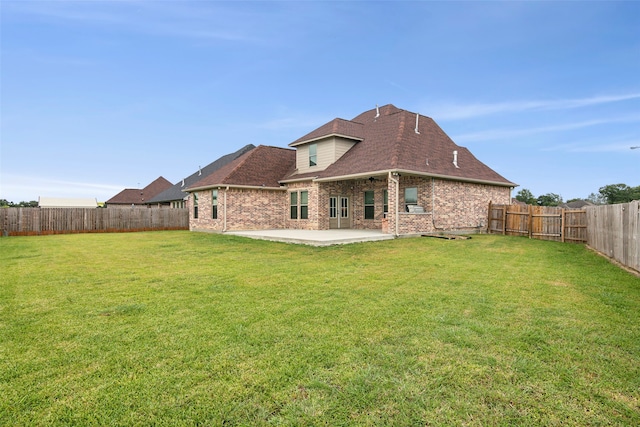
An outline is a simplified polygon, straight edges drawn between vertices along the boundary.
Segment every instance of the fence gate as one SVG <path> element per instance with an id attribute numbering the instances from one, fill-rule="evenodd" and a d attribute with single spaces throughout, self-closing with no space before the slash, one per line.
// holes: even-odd
<path id="1" fill-rule="evenodd" d="M 496 205 L 489 203 L 488 232 L 509 235 L 527 236 L 535 239 L 586 243 L 587 237 L 586 211 L 582 209 L 574 210 L 555 207 L 551 207 L 524 205 Z"/>

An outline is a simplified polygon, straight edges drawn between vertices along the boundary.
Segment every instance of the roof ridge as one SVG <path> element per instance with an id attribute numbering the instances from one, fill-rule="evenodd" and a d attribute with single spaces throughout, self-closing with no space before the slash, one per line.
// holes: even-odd
<path id="1" fill-rule="evenodd" d="M 253 149 L 248 151 L 235 159 L 233 160 L 239 160 L 235 167 L 220 180 L 223 184 L 228 179 L 243 165 L 244 165 L 253 154 L 253 153 L 266 146 L 262 145 L 258 145 Z"/>
<path id="2" fill-rule="evenodd" d="M 398 161 L 400 157 L 400 148 L 402 140 L 402 136 L 403 136 L 406 123 L 406 115 L 403 115 L 400 120 L 400 124 L 399 125 L 397 134 L 394 142 L 393 153 L 391 159 L 391 164 L 393 168 L 398 168 Z M 400 110 L 403 111 L 405 110 Z"/>

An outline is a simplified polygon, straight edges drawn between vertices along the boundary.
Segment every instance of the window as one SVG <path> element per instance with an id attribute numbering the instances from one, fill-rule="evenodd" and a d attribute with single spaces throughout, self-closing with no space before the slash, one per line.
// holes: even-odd
<path id="1" fill-rule="evenodd" d="M 297 219 L 298 217 L 298 208 L 297 210 L 298 204 L 298 193 L 296 192 L 291 192 L 290 195 L 290 219 Z"/>
<path id="2" fill-rule="evenodd" d="M 409 210 L 409 205 L 417 205 L 418 203 L 418 195 L 417 188 L 415 187 L 410 187 L 405 189 L 405 206 L 407 213 Z"/>
<path id="3" fill-rule="evenodd" d="M 300 194 L 300 219 L 308 219 L 308 191 L 301 191 Z"/>
<path id="4" fill-rule="evenodd" d="M 216 189 L 212 190 L 212 218 L 217 220 L 218 216 L 218 191 L 219 190 Z"/>
<path id="5" fill-rule="evenodd" d="M 308 191 L 302 191 L 298 192 L 290 192 L 290 219 L 308 219 Z"/>
<path id="6" fill-rule="evenodd" d="M 194 219 L 197 219 L 198 217 L 198 198 L 197 193 L 194 192 L 193 194 L 194 198 L 193 199 L 194 215 Z"/>
<path id="7" fill-rule="evenodd" d="M 340 217 L 343 218 L 349 218 L 349 199 L 346 197 L 342 197 L 340 198 L 341 210 Z"/>
<path id="8" fill-rule="evenodd" d="M 309 147 L 309 166 L 316 166 L 317 164 L 317 144 L 310 144 Z"/>
<path id="9" fill-rule="evenodd" d="M 383 190 L 383 211 L 385 215 L 388 214 L 388 190 Z"/>
<path id="10" fill-rule="evenodd" d="M 337 197 L 330 197 L 329 212 L 330 219 L 331 218 L 337 218 L 338 216 Z"/>
<path id="11" fill-rule="evenodd" d="M 370 220 L 375 218 L 374 192 L 375 191 L 364 191 L 364 218 Z"/>

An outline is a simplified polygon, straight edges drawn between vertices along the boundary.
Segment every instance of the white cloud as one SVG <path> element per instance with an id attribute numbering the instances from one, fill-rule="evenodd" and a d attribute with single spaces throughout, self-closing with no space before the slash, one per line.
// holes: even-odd
<path id="1" fill-rule="evenodd" d="M 631 139 L 614 140 L 603 144 L 590 144 L 589 141 L 585 142 L 576 142 L 557 145 L 544 148 L 542 151 L 558 151 L 580 153 L 594 153 L 617 152 L 630 152 L 630 148 L 634 146 L 640 146 L 640 139 L 633 138 Z"/>
<path id="2" fill-rule="evenodd" d="M 568 123 L 542 127 L 519 129 L 492 129 L 484 131 L 456 135 L 453 139 L 460 143 L 475 141 L 489 141 L 519 138 L 526 136 L 543 133 L 568 131 L 606 124 L 621 123 L 627 123 L 640 122 L 640 116 L 636 115 L 627 116 L 604 119 L 597 119 L 579 122 Z"/>
<path id="3" fill-rule="evenodd" d="M 640 99 L 640 93 L 627 93 L 629 94 L 594 96 L 587 98 L 547 100 L 534 100 L 514 101 L 495 103 L 463 104 L 452 104 L 430 105 L 423 110 L 433 112 L 432 117 L 436 120 L 455 120 L 466 119 L 495 114 L 502 114 L 532 111 L 560 110 L 581 108 L 591 106 L 631 100 Z"/>
<path id="4" fill-rule="evenodd" d="M 5 17 L 10 13 L 35 16 L 54 22 L 122 28 L 128 31 L 160 36 L 171 36 L 207 40 L 235 41 L 263 43 L 265 39 L 252 33 L 257 29 L 252 26 L 250 16 L 242 16 L 218 4 L 206 2 L 199 3 L 135 1 L 121 0 L 107 2 L 47 1 L 11 2 L 4 6 Z"/>
<path id="5" fill-rule="evenodd" d="M 124 189 L 126 187 L 120 185 L 52 179 L 42 176 L 27 176 L 8 174 L 3 174 L 1 178 L 0 193 L 0 198 L 15 202 L 31 200 L 36 200 L 39 196 L 60 197 L 94 197 L 101 201 L 108 199 Z"/>

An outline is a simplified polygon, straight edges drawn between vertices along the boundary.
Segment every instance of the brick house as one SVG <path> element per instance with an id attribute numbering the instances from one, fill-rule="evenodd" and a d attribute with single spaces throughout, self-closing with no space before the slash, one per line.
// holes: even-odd
<path id="1" fill-rule="evenodd" d="M 125 189 L 120 192 L 105 202 L 106 207 L 113 208 L 149 207 L 146 203 L 149 200 L 172 186 L 171 182 L 160 176 L 145 187 L 141 189 Z"/>
<path id="2" fill-rule="evenodd" d="M 431 118 L 386 105 L 364 112 L 351 120 L 335 119 L 291 143 L 289 148 L 259 146 L 245 153 L 212 174 L 187 188 L 191 230 L 224 232 L 230 230 L 281 229 L 325 230 L 334 228 L 377 229 L 396 235 L 428 233 L 442 231 L 473 231 L 485 228 L 488 202 L 507 204 L 515 185 L 478 160 L 466 148 L 457 146 Z"/>

